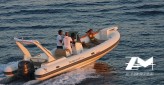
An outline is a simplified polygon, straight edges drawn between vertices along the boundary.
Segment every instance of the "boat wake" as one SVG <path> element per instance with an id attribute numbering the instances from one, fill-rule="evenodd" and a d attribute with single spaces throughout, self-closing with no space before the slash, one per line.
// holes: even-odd
<path id="1" fill-rule="evenodd" d="M 97 77 L 101 76 L 96 74 L 96 70 L 94 68 L 94 64 L 90 64 L 92 65 L 85 66 L 85 67 L 74 70 L 60 75 L 49 79 L 44 81 L 40 82 L 37 80 L 32 80 L 27 82 L 20 80 L 15 81 L 8 84 L 9 85 L 16 85 L 14 84 L 21 85 L 32 85 L 36 84 L 43 85 L 75 85 L 85 80 L 85 79 L 92 78 L 99 78 Z M 0 65 L 0 80 L 4 79 L 6 77 L 3 74 L 3 69 L 8 65 L 13 63 L 15 62 L 11 62 L 11 63 Z"/>
<path id="2" fill-rule="evenodd" d="M 95 69 L 93 69 L 94 64 L 87 66 L 83 68 L 80 68 L 75 70 L 61 75 L 50 79 L 41 83 L 40 85 L 74 85 L 79 83 L 88 78 L 98 78 L 99 76 L 100 75 L 96 75 L 96 73 Z"/>

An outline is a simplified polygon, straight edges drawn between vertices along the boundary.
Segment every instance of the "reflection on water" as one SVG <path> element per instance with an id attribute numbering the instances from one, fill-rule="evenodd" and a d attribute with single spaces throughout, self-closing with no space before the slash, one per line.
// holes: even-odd
<path id="1" fill-rule="evenodd" d="M 109 73 L 111 69 L 107 63 L 103 62 L 97 62 L 94 64 L 94 68 L 96 71 L 96 73 L 101 74 Z"/>
<path id="2" fill-rule="evenodd" d="M 94 84 L 99 85 L 114 85 L 112 84 L 113 82 L 113 81 L 117 80 L 117 75 L 116 77 L 115 72 L 112 66 L 111 67 L 108 63 L 102 62 L 95 62 L 93 68 L 94 70 L 95 68 L 95 74 L 100 76 L 96 78 L 88 78 L 76 85 L 96 85 Z"/>

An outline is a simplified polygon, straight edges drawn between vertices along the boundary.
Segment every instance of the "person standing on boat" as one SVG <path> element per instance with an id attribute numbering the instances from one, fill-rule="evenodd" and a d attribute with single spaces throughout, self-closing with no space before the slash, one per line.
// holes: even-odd
<path id="1" fill-rule="evenodd" d="M 69 33 L 67 32 L 65 32 L 65 36 L 63 40 L 65 50 L 68 51 L 69 51 L 70 54 L 72 54 L 72 48 L 71 47 L 72 39 L 73 38 L 69 37 Z"/>
<path id="2" fill-rule="evenodd" d="M 89 38 L 91 43 L 96 44 L 96 45 L 100 44 L 100 43 L 96 37 L 95 39 L 95 34 L 99 33 L 97 32 L 93 32 L 93 29 L 89 29 L 86 33 L 87 33 L 87 35 Z"/>
<path id="3" fill-rule="evenodd" d="M 58 31 L 57 40 L 57 49 L 63 49 L 63 43 L 62 45 L 63 37 L 63 31 L 61 30 Z"/>

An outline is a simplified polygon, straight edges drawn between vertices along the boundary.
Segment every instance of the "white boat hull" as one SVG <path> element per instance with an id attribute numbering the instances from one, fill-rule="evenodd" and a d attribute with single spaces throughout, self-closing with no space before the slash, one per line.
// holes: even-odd
<path id="1" fill-rule="evenodd" d="M 75 69 L 80 68 L 87 65 L 95 62 L 109 52 L 114 48 L 116 47 L 119 42 L 120 38 L 120 33 L 116 30 L 119 28 L 115 27 L 110 27 L 112 28 L 107 28 L 100 30 L 100 32 L 95 36 L 97 39 L 104 40 L 104 42 L 89 49 L 84 49 L 84 50 L 80 48 L 81 49 L 75 52 L 77 53 L 73 55 L 68 57 L 64 57 L 56 60 L 52 55 L 53 53 L 49 51 L 43 47 L 37 42 L 39 41 L 29 40 L 23 40 L 17 39 L 17 44 L 20 48 L 24 54 L 25 56 L 24 60 L 27 60 L 28 62 L 28 59 L 31 60 L 30 54 L 26 48 L 21 45 L 22 44 L 18 42 L 21 41 L 19 42 L 29 43 L 33 43 L 35 44 L 42 49 L 45 53 L 39 55 L 39 57 L 43 59 L 44 58 L 45 60 L 47 56 L 47 58 L 48 62 L 42 63 L 40 67 L 36 69 L 34 75 L 36 80 L 41 80 L 39 81 L 45 80 L 63 73 L 68 72 Z M 16 64 L 9 65 L 4 71 L 5 75 L 9 77 L 16 76 L 16 75 L 18 68 L 18 63 L 14 63 Z M 89 38 L 86 37 L 81 39 L 82 42 L 89 42 Z M 78 46 L 81 47 L 83 46 Z"/>
<path id="2" fill-rule="evenodd" d="M 116 47 L 119 42 L 119 41 L 111 47 L 105 50 L 103 50 L 105 51 L 94 55 L 82 60 L 69 65 L 59 69 L 53 71 L 48 73 L 49 74 L 41 75 L 36 75 L 36 79 L 39 80 L 45 80 L 58 75 L 72 70 L 78 68 L 80 68 L 95 62 L 109 52 L 114 48 Z"/>

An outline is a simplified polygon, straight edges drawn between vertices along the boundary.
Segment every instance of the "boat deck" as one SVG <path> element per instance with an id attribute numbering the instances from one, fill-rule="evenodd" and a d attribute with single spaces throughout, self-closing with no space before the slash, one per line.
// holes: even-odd
<path id="1" fill-rule="evenodd" d="M 83 46 L 83 51 L 87 51 L 88 49 L 90 49 L 104 42 L 105 40 L 99 40 L 99 44 L 95 44 L 90 42 L 90 43 L 84 43 L 89 46 Z M 66 54 L 64 53 L 65 51 L 60 50 L 62 51 L 54 52 L 57 53 L 57 55 L 55 53 L 54 56 L 56 59 L 59 59 L 63 57 L 66 57 L 66 56 L 61 56 L 60 54 Z M 67 57 L 70 57 L 77 54 L 72 54 L 68 56 Z M 58 55 L 59 54 L 59 55 Z"/>

